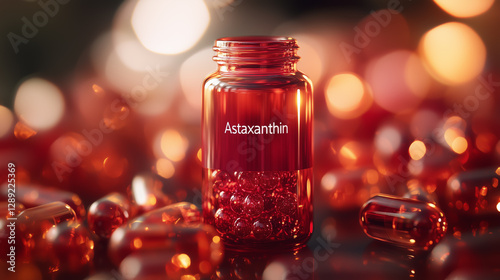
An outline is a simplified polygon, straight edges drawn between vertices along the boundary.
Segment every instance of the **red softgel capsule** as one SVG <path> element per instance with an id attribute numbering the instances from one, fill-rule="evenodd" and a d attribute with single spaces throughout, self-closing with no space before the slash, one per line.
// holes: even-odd
<path id="1" fill-rule="evenodd" d="M 457 220 L 465 216 L 474 217 L 474 216 L 491 217 L 493 221 L 500 219 L 500 188 L 499 184 L 500 176 L 500 167 L 492 167 L 490 168 L 480 169 L 461 172 L 454 175 L 448 180 L 446 197 L 447 205 L 451 212 L 457 214 Z"/>
<path id="2" fill-rule="evenodd" d="M 53 188 L 36 185 L 21 185 L 16 187 L 16 202 L 21 203 L 27 208 L 38 206 L 49 203 L 59 201 L 67 204 L 74 210 L 78 218 L 82 218 L 85 217 L 85 208 L 79 196 L 73 193 Z M 0 199 L 7 200 L 8 190 L 7 185 L 0 186 Z"/>
<path id="3" fill-rule="evenodd" d="M 57 268 L 57 273 L 78 273 L 82 274 L 87 273 L 91 265 L 94 255 L 94 242 L 91 237 L 89 230 L 82 224 L 78 221 L 67 221 L 50 228 L 47 232 L 44 241 L 38 249 L 39 253 L 39 259 L 43 260 L 53 269 Z"/>
<path id="4" fill-rule="evenodd" d="M 131 218 L 132 210 L 129 200 L 123 195 L 119 193 L 111 193 L 96 201 L 90 206 L 87 217 L 88 226 L 95 234 L 101 238 L 108 239 L 114 230 L 125 223 Z"/>
<path id="5" fill-rule="evenodd" d="M 130 199 L 133 205 L 137 207 L 138 214 L 140 214 L 172 204 L 174 201 L 171 197 L 163 192 L 164 185 L 161 179 L 157 176 L 153 174 L 147 173 L 143 173 L 136 175 L 133 179 L 129 189 L 129 193 Z"/>
<path id="6" fill-rule="evenodd" d="M 447 229 L 447 224 L 446 219 L 442 211 L 433 204 L 414 200 L 385 195 L 377 195 L 368 200 L 361 209 L 360 214 L 360 223 L 364 231 L 369 237 L 403 247 L 414 249 L 426 250 L 440 241 L 445 234 Z"/>
<path id="7" fill-rule="evenodd" d="M 54 202 L 27 209 L 20 213 L 17 218 L 16 225 L 16 244 L 17 252 L 21 258 L 28 260 L 32 257 L 31 255 L 39 242 L 46 238 L 46 232 L 56 225 L 66 221 L 74 221 L 78 219 L 73 209 L 68 205 L 62 202 Z"/>
<path id="8" fill-rule="evenodd" d="M 133 222 L 153 223 L 176 224 L 186 224 L 201 223 L 201 214 L 199 209 L 194 204 L 187 202 L 178 202 L 149 212 L 140 216 L 135 218 Z"/>
<path id="9" fill-rule="evenodd" d="M 222 259 L 223 252 L 223 248 L 221 240 L 212 226 L 203 224 L 189 225 L 176 225 L 157 223 L 152 223 L 132 222 L 117 229 L 111 236 L 108 249 L 108 254 L 113 263 L 118 267 L 123 259 L 134 253 L 140 253 L 153 251 L 160 252 L 172 252 L 176 254 L 185 254 L 189 256 L 193 266 L 205 266 L 216 267 Z"/>

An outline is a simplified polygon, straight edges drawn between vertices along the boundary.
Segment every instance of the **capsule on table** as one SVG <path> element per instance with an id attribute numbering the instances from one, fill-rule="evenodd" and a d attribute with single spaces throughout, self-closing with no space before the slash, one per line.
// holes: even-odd
<path id="1" fill-rule="evenodd" d="M 163 187 L 164 185 L 160 179 L 156 175 L 147 173 L 144 173 L 137 175 L 133 178 L 129 191 L 130 198 L 132 202 L 137 208 L 138 214 L 141 214 L 159 208 L 166 206 L 173 203 L 174 201 L 171 197 L 163 192 Z"/>
<path id="2" fill-rule="evenodd" d="M 151 251 L 134 253 L 126 257 L 121 263 L 119 268 L 120 272 L 124 279 L 131 280 L 156 279 L 170 279 L 174 280 L 191 279 L 199 279 L 203 276 L 207 276 L 211 274 L 215 271 L 215 265 L 209 260 L 195 261 L 197 251 L 192 254 L 186 253 L 178 253 L 174 250 L 160 250 L 158 251 Z"/>
<path id="3" fill-rule="evenodd" d="M 63 202 L 69 205 L 75 212 L 78 218 L 82 218 L 85 217 L 85 207 L 82 202 L 79 196 L 73 193 L 53 188 L 46 187 L 37 185 L 20 185 L 16 187 L 16 202 L 21 203 L 27 208 L 38 206 L 49 203 L 59 201 Z M 3 185 L 0 189 L 0 197 L 6 199 L 8 192 L 7 185 Z"/>
<path id="4" fill-rule="evenodd" d="M 189 255 L 193 264 L 200 265 L 209 265 L 214 267 L 222 261 L 223 248 L 221 240 L 213 227 L 205 224 L 187 225 L 156 224 L 151 223 L 133 222 L 118 228 L 114 231 L 110 239 L 108 250 L 108 255 L 114 264 L 118 266 L 124 258 L 133 253 L 152 251 L 166 251 Z"/>
<path id="5" fill-rule="evenodd" d="M 429 255 L 427 262 L 427 267 L 429 274 L 436 279 L 444 279 L 454 271 L 461 270 L 465 270 L 469 271 L 478 270 L 484 272 L 492 270 L 499 272 L 500 262 L 500 234 L 500 228 L 490 228 L 488 231 L 482 234 L 478 232 L 469 232 L 462 234 L 459 238 L 449 235 L 439 244 L 433 248 Z M 479 278 L 472 279 L 488 279 L 490 278 Z M 463 280 L 468 278 L 459 278 Z"/>
<path id="6" fill-rule="evenodd" d="M 16 225 L 16 247 L 20 256 L 28 260 L 32 257 L 31 254 L 36 246 L 40 239 L 46 238 L 46 232 L 54 226 L 66 221 L 73 221 L 77 219 L 76 214 L 70 206 L 62 202 L 54 202 L 27 209 L 20 213 L 17 218 Z"/>
<path id="7" fill-rule="evenodd" d="M 90 206 L 87 217 L 88 227 L 98 236 L 105 239 L 109 238 L 114 230 L 128 221 L 132 214 L 132 209 L 129 200 L 123 195 L 119 193 L 111 193 L 96 201 Z"/>
<path id="8" fill-rule="evenodd" d="M 146 223 L 154 223 L 177 224 L 186 224 L 201 223 L 201 214 L 198 208 L 194 204 L 187 202 L 179 202 L 154 210 L 135 218 L 134 222 L 136 221 Z"/>
<path id="9" fill-rule="evenodd" d="M 442 211 L 433 204 L 410 199 L 401 198 L 385 195 L 378 195 L 370 199 L 365 203 L 360 212 L 360 223 L 364 231 L 369 237 L 403 247 L 414 249 L 421 249 L 426 250 L 440 241 L 446 232 L 447 228 L 447 224 L 446 219 Z"/>
<path id="10" fill-rule="evenodd" d="M 499 184 L 500 176 L 500 167 L 493 167 L 491 168 L 481 169 L 461 172 L 453 176 L 448 180 L 446 200 L 448 208 L 454 212 L 459 216 L 480 216 L 493 215 L 493 219 L 497 220 L 500 219 L 500 188 Z"/>
<path id="11" fill-rule="evenodd" d="M 94 256 L 94 244 L 89 231 L 85 226 L 78 221 L 67 221 L 50 228 L 47 232 L 43 241 L 37 248 L 38 254 L 38 262 L 47 264 L 56 274 L 71 273 L 75 276 L 75 274 L 88 274 L 89 269 Z"/>

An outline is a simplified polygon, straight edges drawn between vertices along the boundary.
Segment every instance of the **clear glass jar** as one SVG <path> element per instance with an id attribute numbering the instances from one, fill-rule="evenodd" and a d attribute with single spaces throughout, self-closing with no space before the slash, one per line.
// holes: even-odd
<path id="1" fill-rule="evenodd" d="M 203 108 L 202 117 L 203 211 L 204 221 L 214 226 L 222 237 L 227 248 L 234 250 L 255 250 L 298 249 L 305 245 L 312 232 L 313 207 L 312 202 L 312 141 L 313 109 L 312 82 L 295 67 L 299 58 L 296 54 L 298 47 L 295 39 L 284 37 L 232 37 L 217 39 L 214 48 L 217 54 L 213 57 L 219 68 L 205 80 L 203 88 Z"/>

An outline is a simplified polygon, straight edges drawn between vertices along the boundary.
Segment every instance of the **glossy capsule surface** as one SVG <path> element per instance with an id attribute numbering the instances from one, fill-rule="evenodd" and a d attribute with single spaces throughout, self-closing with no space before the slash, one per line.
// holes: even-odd
<path id="1" fill-rule="evenodd" d="M 178 202 L 146 213 L 138 217 L 133 220 L 134 222 L 153 223 L 176 224 L 184 224 L 201 223 L 201 213 L 199 209 L 194 204 L 187 202 Z"/>
<path id="2" fill-rule="evenodd" d="M 152 251 L 136 253 L 127 256 L 121 263 L 120 268 L 120 272 L 124 279 L 131 280 L 156 279 L 180 279 L 200 279 L 200 276 L 206 276 L 212 274 L 215 270 L 215 264 L 209 260 L 197 260 L 196 251 L 192 254 L 184 253 L 178 253 L 173 250 L 163 250 L 159 251 Z"/>
<path id="3" fill-rule="evenodd" d="M 49 203 L 59 201 L 63 202 L 69 205 L 75 212 L 78 218 L 82 218 L 85 217 L 85 207 L 82 202 L 79 196 L 73 193 L 53 188 L 46 187 L 37 185 L 21 185 L 16 187 L 16 202 L 21 203 L 27 208 L 38 206 Z M 5 199 L 8 192 L 7 185 L 3 185 L 0 189 L 0 196 Z"/>
<path id="4" fill-rule="evenodd" d="M 166 206 L 173 203 L 175 201 L 170 196 L 163 192 L 164 183 L 158 177 L 153 174 L 145 173 L 137 175 L 133 178 L 131 185 L 129 189 L 129 193 L 130 199 L 133 205 L 137 207 L 138 214 L 141 214 L 159 208 Z"/>
<path id="5" fill-rule="evenodd" d="M 365 233 L 372 238 L 407 248 L 426 250 L 440 241 L 446 232 L 447 228 L 447 224 L 446 219 L 442 211 L 433 204 L 415 200 L 383 195 L 379 195 L 371 198 L 365 203 L 360 212 L 360 223 Z"/>
<path id="6" fill-rule="evenodd" d="M 62 202 L 54 202 L 27 209 L 20 213 L 17 218 L 16 225 L 16 244 L 19 254 L 26 259 L 30 259 L 33 251 L 42 239 L 46 238 L 46 232 L 56 225 L 66 221 L 75 221 L 77 218 L 76 214 L 70 206 Z"/>
<path id="7" fill-rule="evenodd" d="M 453 175 L 448 181 L 446 198 L 448 208 L 458 214 L 458 219 L 462 216 L 481 216 L 492 215 L 494 220 L 500 219 L 500 188 L 499 184 L 500 176 L 500 166 L 490 168 L 466 171 Z"/>
<path id="8" fill-rule="evenodd" d="M 151 251 L 163 251 L 179 253 L 183 253 L 189 255 L 192 263 L 199 263 L 206 261 L 212 265 L 217 265 L 222 259 L 223 246 L 220 238 L 213 227 L 205 224 L 187 225 L 174 225 L 158 223 L 152 223 L 132 222 L 115 230 L 110 238 L 108 250 L 108 255 L 114 264 L 118 266 L 124 258 L 133 253 L 139 253 Z"/>
<path id="9" fill-rule="evenodd" d="M 88 226 L 95 234 L 101 238 L 109 238 L 114 230 L 128 221 L 132 214 L 132 209 L 129 200 L 123 195 L 119 193 L 111 193 L 96 201 L 90 206 L 87 217 Z"/>
<path id="10" fill-rule="evenodd" d="M 82 224 L 78 221 L 67 221 L 50 228 L 47 232 L 43 242 L 37 249 L 39 252 L 39 259 L 41 259 L 48 263 L 53 269 L 57 269 L 58 272 L 67 272 L 76 273 L 88 271 L 90 265 L 94 256 L 94 242 L 91 238 L 89 230 Z"/>

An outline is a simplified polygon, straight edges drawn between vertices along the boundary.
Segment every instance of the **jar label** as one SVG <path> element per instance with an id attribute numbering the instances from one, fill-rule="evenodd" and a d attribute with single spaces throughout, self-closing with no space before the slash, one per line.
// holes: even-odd
<path id="1" fill-rule="evenodd" d="M 202 160 L 205 168 L 220 169 L 230 171 L 280 171 L 306 169 L 312 167 L 312 95 L 310 91 L 304 90 L 275 90 L 270 92 L 223 92 L 213 92 L 205 93 L 204 102 L 205 109 L 203 119 L 203 145 Z"/>

